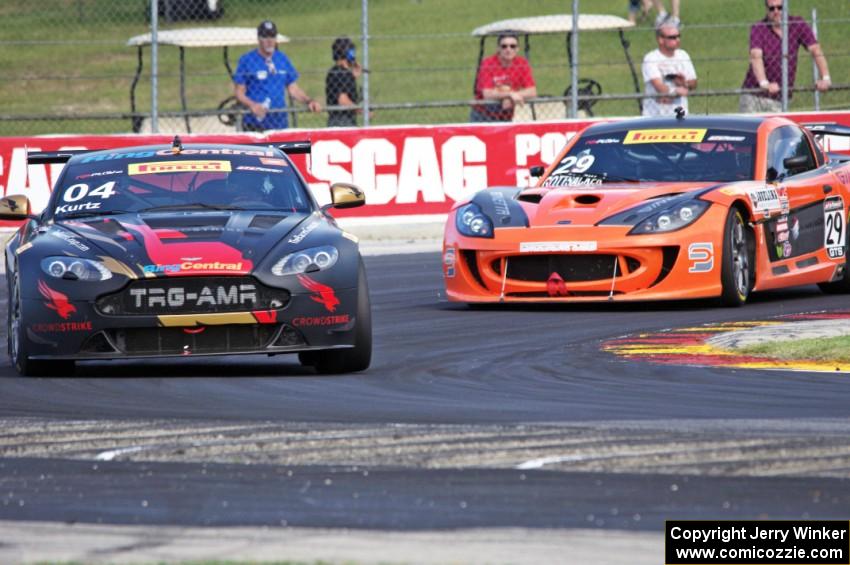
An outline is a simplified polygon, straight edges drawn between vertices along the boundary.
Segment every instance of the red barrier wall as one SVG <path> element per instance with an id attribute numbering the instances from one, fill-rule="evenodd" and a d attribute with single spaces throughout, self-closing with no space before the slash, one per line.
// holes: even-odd
<path id="1" fill-rule="evenodd" d="M 328 186 L 337 181 L 354 182 L 367 193 L 367 206 L 333 213 L 339 216 L 371 216 L 446 213 L 454 202 L 488 186 L 529 184 L 529 167 L 551 162 L 569 137 L 592 121 L 563 121 L 561 122 L 389 127 L 360 129 L 291 130 L 264 136 L 246 135 L 182 135 L 184 142 L 258 142 L 309 139 L 314 144 L 311 156 L 294 155 L 294 159 L 306 176 L 319 202 L 329 201 Z M 0 138 L 0 194 L 24 194 L 28 196 L 36 213 L 47 204 L 51 187 L 64 165 L 26 165 L 26 150 L 93 149 L 171 142 L 170 135 L 76 135 Z M 789 114 L 789 118 L 799 122 L 833 122 L 850 126 L 850 112 Z"/>

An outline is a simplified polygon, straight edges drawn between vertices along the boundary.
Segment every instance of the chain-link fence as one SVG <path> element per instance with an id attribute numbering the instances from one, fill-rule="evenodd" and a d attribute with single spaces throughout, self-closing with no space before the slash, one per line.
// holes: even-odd
<path id="1" fill-rule="evenodd" d="M 151 131 L 154 108 L 159 131 L 231 132 L 255 125 L 251 116 L 285 117 L 288 127 L 320 128 L 330 125 L 374 125 L 458 123 L 481 119 L 540 120 L 584 116 L 637 116 L 645 90 L 641 62 L 664 41 L 654 31 L 658 3 L 670 10 L 670 0 L 643 0 L 580 0 L 578 33 L 572 34 L 572 0 L 293 0 L 159 0 L 154 14 L 149 0 L 5 0 L 0 7 L 4 33 L 0 37 L 0 135 Z M 769 16 L 764 0 L 682 0 L 678 46 L 690 54 L 698 83 L 688 96 L 690 113 L 737 113 L 749 62 L 750 25 Z M 791 28 L 789 49 L 797 69 L 788 106 L 789 110 L 850 109 L 850 51 L 843 37 L 850 18 L 850 4 L 845 0 L 786 0 L 787 13 L 802 17 L 817 34 L 832 79 L 828 92 L 816 92 L 814 59 L 796 44 L 808 42 Z M 240 64 L 241 55 L 258 51 L 257 25 L 265 19 L 276 23 L 279 47 L 298 72 L 297 88 L 289 87 L 286 104 L 267 93 L 270 84 L 285 85 L 293 75 L 286 63 L 262 58 Z M 499 77 L 507 50 L 528 61 L 529 68 L 509 78 Z M 235 99 L 234 77 L 254 99 L 250 109 Z M 152 67 L 151 17 L 157 21 L 156 68 Z M 533 75 L 534 90 L 513 97 L 512 93 L 529 85 L 527 74 Z M 509 27 L 518 33 L 500 42 L 499 31 Z M 635 4 L 634 22 L 629 21 L 630 4 Z M 757 80 L 750 93 L 764 94 L 761 90 Z M 664 88 L 676 87 L 676 79 L 669 79 Z M 574 106 L 571 96 L 574 86 L 578 96 Z M 520 86 L 505 89 L 516 80 Z"/>

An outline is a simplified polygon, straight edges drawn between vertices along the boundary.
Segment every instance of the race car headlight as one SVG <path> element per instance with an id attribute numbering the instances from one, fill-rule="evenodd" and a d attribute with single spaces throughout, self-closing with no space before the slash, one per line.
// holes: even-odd
<path id="1" fill-rule="evenodd" d="M 710 202 L 693 198 L 693 197 L 674 196 L 647 202 L 607 218 L 600 222 L 599 225 L 621 225 L 634 226 L 629 235 L 649 234 L 670 232 L 683 228 L 697 220 L 710 207 Z"/>
<path id="2" fill-rule="evenodd" d="M 670 232 L 683 228 L 697 220 L 709 207 L 710 203 L 702 200 L 692 199 L 675 205 L 637 223 L 628 235 L 659 233 Z"/>
<path id="3" fill-rule="evenodd" d="M 112 272 L 107 269 L 102 263 L 95 261 L 86 259 L 62 256 L 44 258 L 41 262 L 41 267 L 44 272 L 52 277 L 70 280 L 96 281 L 104 281 L 112 278 Z"/>
<path id="4" fill-rule="evenodd" d="M 280 276 L 298 274 L 328 269 L 335 265 L 339 257 L 339 253 L 336 247 L 330 246 L 322 246 L 320 247 L 310 248 L 286 255 L 272 266 L 271 271 L 274 275 Z"/>
<path id="5" fill-rule="evenodd" d="M 470 203 L 459 208 L 456 213 L 456 226 L 459 232 L 463 235 L 471 237 L 481 237 L 492 238 L 494 234 L 493 224 L 489 217 L 484 214 L 478 205 Z"/>

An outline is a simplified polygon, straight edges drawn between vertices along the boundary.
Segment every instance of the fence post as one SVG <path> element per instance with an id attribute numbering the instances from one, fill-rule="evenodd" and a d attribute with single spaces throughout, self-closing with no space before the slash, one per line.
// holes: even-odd
<path id="1" fill-rule="evenodd" d="M 150 21 L 151 19 L 151 133 L 158 134 L 158 34 L 158 0 L 151 0 L 150 4 L 151 8 Z"/>
<path id="2" fill-rule="evenodd" d="M 816 40 L 818 36 L 817 19 L 817 8 L 812 8 L 812 29 Z M 820 93 L 815 87 L 814 92 L 814 111 L 820 111 Z M 819 75 L 818 68 L 815 60 L 813 59 L 812 63 L 813 73 L 813 83 L 816 85 Z"/>
<path id="3" fill-rule="evenodd" d="M 790 9 L 790 0 L 784 0 L 781 18 L 782 37 L 781 44 L 782 54 L 781 67 L 782 85 L 781 108 L 783 113 L 788 111 L 789 92 L 788 90 L 789 86 L 788 67 L 789 60 L 788 23 L 788 16 Z"/>
<path id="4" fill-rule="evenodd" d="M 578 106 L 578 102 L 577 98 L 578 94 L 579 38 L 579 0 L 572 0 L 572 26 L 571 47 L 573 55 L 571 63 L 571 96 L 570 117 L 574 119 L 577 118 Z"/>
<path id="5" fill-rule="evenodd" d="M 369 108 L 370 104 L 369 83 L 369 33 L 368 10 L 368 0 L 362 0 L 361 17 L 361 30 L 363 49 L 363 58 L 362 67 L 364 71 L 361 75 L 363 79 L 362 88 L 363 122 L 364 127 L 370 126 L 370 116 Z"/>

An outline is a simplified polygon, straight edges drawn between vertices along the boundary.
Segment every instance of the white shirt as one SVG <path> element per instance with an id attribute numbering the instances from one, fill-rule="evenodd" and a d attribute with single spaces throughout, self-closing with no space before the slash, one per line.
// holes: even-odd
<path id="1" fill-rule="evenodd" d="M 646 95 L 659 94 L 652 84 L 651 80 L 655 78 L 661 79 L 667 88 L 675 87 L 673 80 L 665 79 L 665 76 L 679 74 L 684 76 L 686 81 L 696 80 L 697 76 L 693 65 L 687 52 L 681 49 L 676 49 L 673 55 L 669 57 L 663 54 L 658 48 L 645 55 L 642 65 L 642 71 Z M 648 98 L 643 100 L 642 116 L 674 116 L 676 106 L 682 106 L 687 112 L 688 108 L 687 97 L 678 96 L 669 104 L 660 104 L 658 99 Z M 666 90 L 660 94 L 667 94 Z"/>

